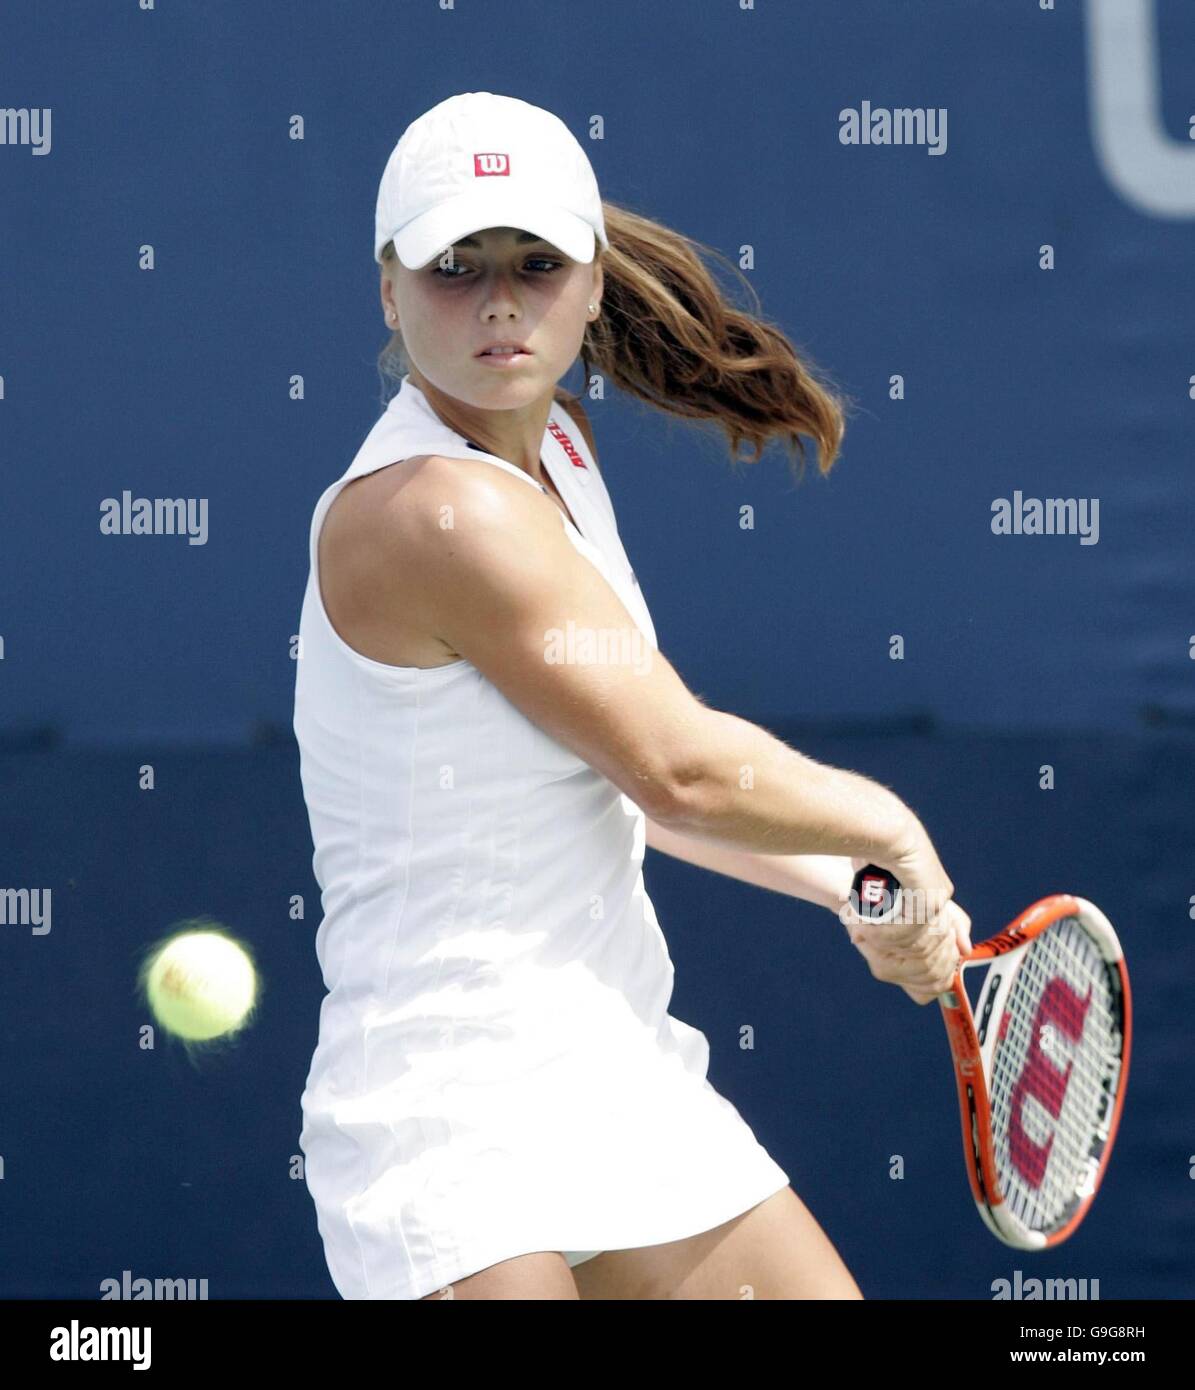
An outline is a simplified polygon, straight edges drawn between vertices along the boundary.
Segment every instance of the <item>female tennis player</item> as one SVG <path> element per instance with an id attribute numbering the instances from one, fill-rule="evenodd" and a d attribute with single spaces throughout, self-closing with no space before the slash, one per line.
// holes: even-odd
<path id="1" fill-rule="evenodd" d="M 969 924 L 923 826 L 892 792 L 861 776 L 814 762 L 751 723 L 703 704 L 659 651 L 651 617 L 624 550 L 583 406 L 557 384 L 575 362 L 672 415 L 719 424 L 732 444 L 816 441 L 822 472 L 832 465 L 843 430 L 841 406 L 775 328 L 729 305 L 686 237 L 602 199 L 585 151 L 556 116 L 508 96 L 470 92 L 441 102 L 407 128 L 385 167 L 377 204 L 375 256 L 390 340 L 382 362 L 400 384 L 344 474 L 318 498 L 310 530 L 294 719 L 324 915 L 315 942 L 327 992 L 302 1105 L 306 1174 L 332 1279 L 343 1298 L 860 1298 L 835 1248 L 733 1105 L 709 1084 L 706 1036 L 668 1013 L 674 969 L 641 874 L 646 846 L 839 912 L 872 971 L 923 1004 L 949 985 Z M 848 903 L 853 870 L 869 860 L 893 871 L 911 899 L 943 904 L 902 935 L 871 930 Z"/>

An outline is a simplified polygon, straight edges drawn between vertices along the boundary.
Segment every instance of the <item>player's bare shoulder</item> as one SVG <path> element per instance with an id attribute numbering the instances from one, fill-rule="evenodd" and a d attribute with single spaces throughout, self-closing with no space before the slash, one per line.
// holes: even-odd
<path id="1" fill-rule="evenodd" d="M 379 469 L 347 482 L 336 495 L 327 511 L 319 536 L 319 564 L 324 590 L 335 589 L 349 578 L 365 578 L 379 561 L 378 543 L 394 518 L 410 510 L 410 502 L 402 500 L 431 456 L 419 456 Z"/>
<path id="2" fill-rule="evenodd" d="M 429 532 L 422 518 L 428 507 L 424 475 L 430 464 L 448 462 L 425 455 L 415 456 L 349 481 L 332 500 L 321 529 L 318 552 L 321 593 L 325 610 L 334 628 L 348 645 L 371 660 L 402 667 L 431 668 L 458 659 L 458 654 L 428 628 L 417 587 L 403 582 L 405 574 L 418 571 L 420 534 Z"/>
<path id="3" fill-rule="evenodd" d="M 560 527 L 552 504 L 537 489 L 484 460 L 422 454 L 351 481 L 334 498 L 320 535 L 319 559 L 324 607 L 342 639 L 364 656 L 393 665 L 429 667 L 460 659 L 454 647 L 439 635 L 433 614 L 444 607 L 471 608 L 478 599 L 477 584 L 492 575 L 498 585 L 541 534 L 553 540 Z"/>
<path id="4" fill-rule="evenodd" d="M 494 563 L 517 562 L 528 531 L 553 535 L 560 525 L 553 505 L 531 478 L 521 478 L 482 459 L 429 455 L 408 461 L 402 479 L 392 492 L 365 501 L 366 518 L 381 551 L 409 579 L 415 567 L 425 575 L 441 568 L 451 556 L 468 545 Z"/>
<path id="5" fill-rule="evenodd" d="M 330 505 L 321 535 L 321 564 L 325 539 L 330 554 L 342 549 L 351 550 L 363 564 L 383 565 L 389 573 L 393 564 L 428 558 L 421 547 L 435 543 L 441 533 L 453 530 L 458 513 L 468 514 L 485 505 L 487 492 L 496 484 L 502 489 L 505 480 L 492 465 L 479 460 L 459 459 L 434 454 L 415 456 L 348 482 Z"/>

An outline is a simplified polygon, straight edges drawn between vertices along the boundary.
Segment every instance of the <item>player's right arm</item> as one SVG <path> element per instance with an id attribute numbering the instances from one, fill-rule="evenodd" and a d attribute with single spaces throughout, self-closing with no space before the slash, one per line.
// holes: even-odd
<path id="1" fill-rule="evenodd" d="M 409 480 L 367 519 L 360 541 L 376 559 L 379 600 L 407 622 L 417 613 L 420 628 L 469 661 L 527 717 L 609 779 L 660 825 L 743 849 L 786 854 L 819 853 L 867 857 L 887 867 L 921 830 L 913 814 L 893 793 L 864 777 L 816 763 L 744 719 L 707 707 L 690 691 L 664 655 L 631 642 L 608 644 L 608 650 L 636 652 L 635 660 L 554 661 L 553 633 L 624 633 L 634 638 L 635 621 L 602 575 L 571 543 L 553 500 L 486 461 L 429 457 L 408 461 Z"/>

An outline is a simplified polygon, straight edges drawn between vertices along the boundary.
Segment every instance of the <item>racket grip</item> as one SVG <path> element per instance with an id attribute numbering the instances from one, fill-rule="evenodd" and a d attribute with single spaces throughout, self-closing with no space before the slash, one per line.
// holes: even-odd
<path id="1" fill-rule="evenodd" d="M 899 908 L 901 885 L 894 875 L 879 866 L 869 864 L 856 872 L 852 885 L 851 906 L 861 918 L 880 923 L 892 920 L 897 914 Z"/>

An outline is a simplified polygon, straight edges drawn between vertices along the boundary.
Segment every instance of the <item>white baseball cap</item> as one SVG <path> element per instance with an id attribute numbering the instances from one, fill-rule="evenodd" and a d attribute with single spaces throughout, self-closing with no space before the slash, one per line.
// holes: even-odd
<path id="1" fill-rule="evenodd" d="M 600 194 L 592 166 L 581 145 L 556 115 L 519 99 L 483 91 L 450 96 L 409 124 L 387 161 L 378 192 L 375 231 L 375 260 L 381 262 L 383 248 L 392 238 L 401 264 L 412 269 L 426 265 L 460 239 L 486 228 L 506 226 L 529 231 L 551 243 L 576 262 L 591 263 L 598 243 L 608 247 Z"/>

